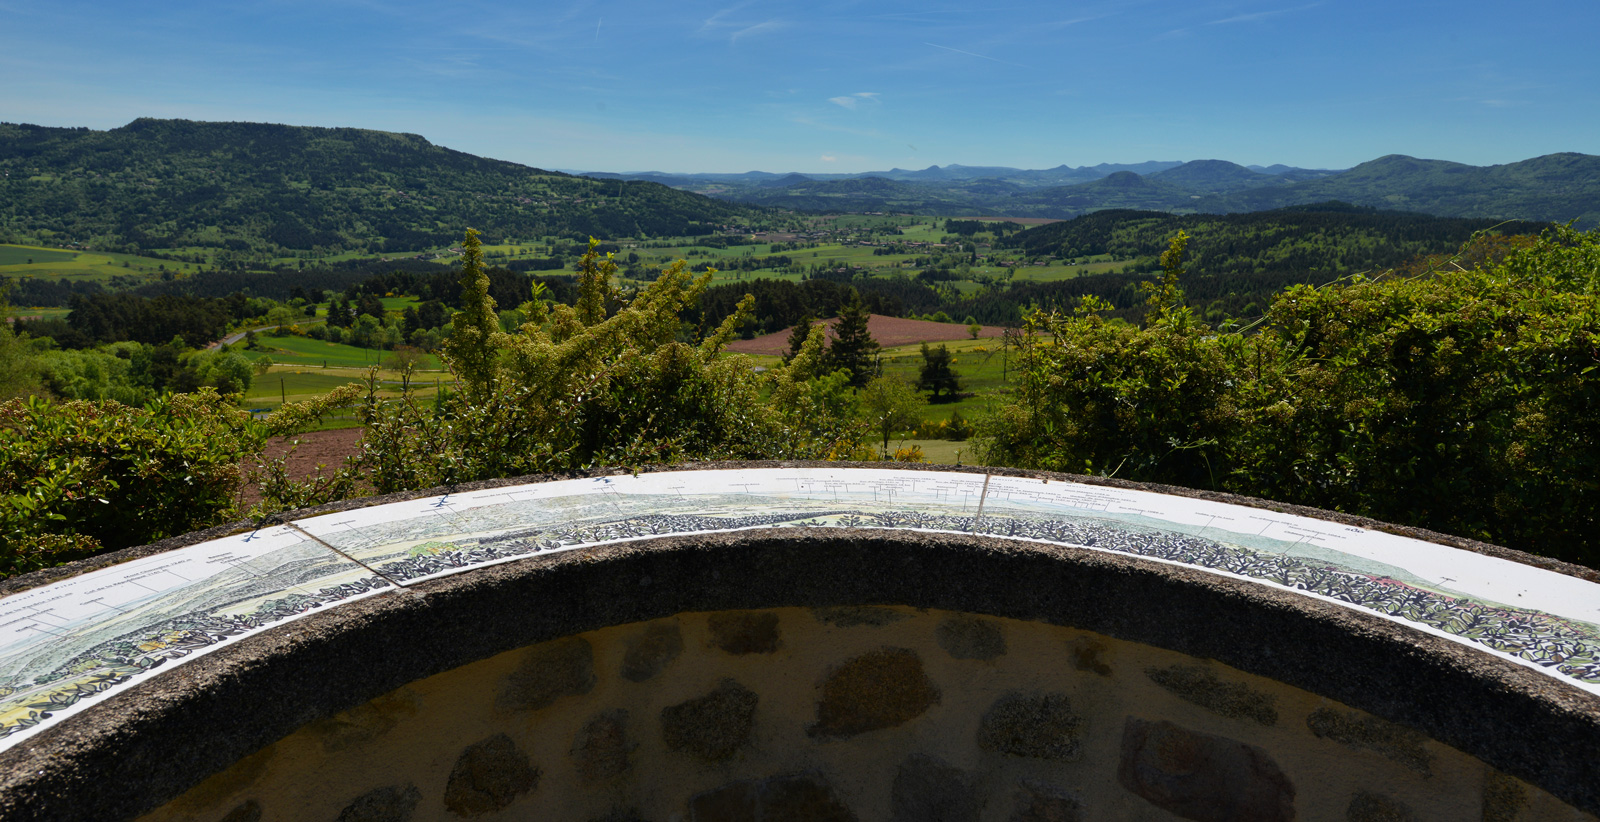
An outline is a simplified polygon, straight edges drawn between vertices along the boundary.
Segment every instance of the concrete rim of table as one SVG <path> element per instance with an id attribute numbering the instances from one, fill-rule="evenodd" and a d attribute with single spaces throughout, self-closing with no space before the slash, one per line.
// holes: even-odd
<path id="1" fill-rule="evenodd" d="M 50 819 L 125 818 L 153 809 L 246 755 L 312 721 L 354 707 L 404 684 L 515 648 L 584 631 L 687 612 L 794 606 L 887 604 L 970 612 L 1074 627 L 1206 658 L 1301 688 L 1420 731 L 1594 814 L 1600 807 L 1600 698 L 1520 665 L 1382 618 L 1250 582 L 1132 556 L 986 536 L 839 527 L 825 530 L 787 529 L 671 536 L 545 555 L 477 569 L 323 610 L 221 648 L 105 700 L 0 754 L 0 817 Z M 668 466 L 653 471 L 743 468 L 883 468 L 977 472 L 1134 489 L 1270 510 L 1407 536 L 1600 583 L 1597 571 L 1486 544 L 1342 514 L 1218 493 L 1043 472 L 903 464 L 748 462 Z M 0 597 L 97 569 L 250 529 L 249 523 L 235 523 L 0 582 Z M 292 513 L 295 518 L 483 488 L 629 473 L 611 470 L 514 478 L 343 502 Z"/>

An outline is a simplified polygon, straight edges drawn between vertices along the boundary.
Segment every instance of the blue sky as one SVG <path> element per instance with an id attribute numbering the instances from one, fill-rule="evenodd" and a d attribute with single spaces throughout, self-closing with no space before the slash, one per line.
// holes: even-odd
<path id="1" fill-rule="evenodd" d="M 951 163 L 1024 167 L 1217 158 L 1241 163 L 1340 168 L 1392 153 L 1486 165 L 1562 151 L 1600 153 L 1600 60 L 1592 43 L 1600 6 L 1583 2 L 1207 2 L 838 2 L 644 2 L 601 0 L 525 4 L 396 0 L 86 2 L 82 0 L 0 0 L 0 120 L 109 129 L 141 116 L 361 127 L 417 133 L 450 148 L 547 168 L 603 170 L 848 172 Z"/>

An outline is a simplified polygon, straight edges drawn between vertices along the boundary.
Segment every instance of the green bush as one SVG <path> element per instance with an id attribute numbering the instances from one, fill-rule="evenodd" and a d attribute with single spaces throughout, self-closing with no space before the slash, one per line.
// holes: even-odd
<path id="1" fill-rule="evenodd" d="M 1162 260 L 1169 273 L 1153 290 L 1146 328 L 1105 323 L 1090 304 L 1073 317 L 1035 311 L 1024 330 L 1020 382 L 1014 399 L 982 423 L 980 430 L 990 463 L 1092 473 L 1229 491 L 1340 510 L 1490 541 L 1587 564 L 1600 565 L 1600 337 L 1600 233 L 1558 228 L 1524 247 L 1509 245 L 1474 268 L 1444 267 L 1421 276 L 1360 279 L 1320 288 L 1297 286 L 1277 296 L 1257 334 L 1220 333 L 1200 324 L 1182 307 L 1181 254 Z"/>
<path id="2" fill-rule="evenodd" d="M 460 383 L 460 391 L 441 395 L 432 403 L 420 403 L 408 392 L 400 401 L 380 402 L 370 381 L 363 413 L 367 429 L 358 463 L 364 477 L 379 493 L 496 477 L 606 465 L 635 465 L 709 459 L 818 459 L 854 452 L 864 433 L 853 419 L 847 374 L 826 374 L 819 365 L 824 337 L 819 325 L 790 364 L 758 374 L 743 357 L 726 353 L 723 347 L 752 314 L 750 297 L 709 337 L 695 345 L 680 340 L 683 310 L 695 304 L 711 275 L 694 278 L 682 261 L 666 268 L 656 280 L 633 295 L 614 294 L 610 282 L 616 267 L 593 240 L 578 266 L 580 291 L 576 307 L 533 300 L 524 304 L 525 322 L 513 333 L 502 331 L 494 300 L 489 296 L 475 231 L 463 242 L 463 311 L 455 315 L 444 355 Z M 608 316 L 607 303 L 620 306 Z"/>
<path id="3" fill-rule="evenodd" d="M 170 395 L 136 408 L 111 401 L 72 401 L 55 403 L 36 397 L 0 403 L 0 575 L 8 576 L 96 553 L 141 544 L 214 524 L 233 512 L 241 478 L 239 462 L 262 449 L 267 428 L 208 388 L 199 393 Z"/>

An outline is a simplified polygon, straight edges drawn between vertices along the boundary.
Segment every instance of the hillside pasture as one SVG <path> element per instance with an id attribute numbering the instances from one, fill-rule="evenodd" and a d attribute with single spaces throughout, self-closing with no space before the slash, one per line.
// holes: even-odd
<path id="1" fill-rule="evenodd" d="M 305 366 L 352 367 L 357 368 L 380 364 L 391 353 L 378 349 L 367 349 L 308 338 L 291 336 L 277 337 L 263 334 L 256 337 L 261 350 L 247 351 L 241 349 L 240 353 L 253 360 L 266 355 L 276 364 L 289 364 Z M 442 368 L 436 356 L 425 354 L 422 370 L 434 371 Z"/>
<path id="2" fill-rule="evenodd" d="M 174 275 L 194 269 L 193 265 L 120 253 L 95 251 L 74 251 L 17 245 L 0 245 L 0 277 L 16 280 L 35 278 L 46 280 L 61 279 L 96 282 L 110 286 L 115 278 L 132 278 L 137 285 L 160 276 L 164 270 Z"/>

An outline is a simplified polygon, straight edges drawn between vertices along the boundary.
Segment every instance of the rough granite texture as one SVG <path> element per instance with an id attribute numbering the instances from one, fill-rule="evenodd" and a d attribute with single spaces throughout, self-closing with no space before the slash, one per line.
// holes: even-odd
<path id="1" fill-rule="evenodd" d="M 410 595 L 381 595 L 341 605 L 242 640 L 116 695 L 0 755 L 0 817 L 9 820 L 123 819 L 156 807 L 297 728 L 367 702 L 412 681 L 506 651 L 608 626 L 659 619 L 690 611 L 753 610 L 791 605 L 819 609 L 893 604 L 967 612 L 1068 626 L 1205 658 L 1310 691 L 1413 729 L 1596 814 L 1600 808 L 1600 699 L 1527 668 L 1393 622 L 1266 586 L 1134 557 L 997 538 L 878 530 L 775 529 L 655 539 L 536 557 L 417 584 Z M 1419 538 L 1599 582 L 1596 571 L 1472 541 L 1325 511 L 1220 494 L 1094 478 L 995 469 L 990 474 L 1061 479 L 1253 506 Z M 0 582 L 0 596 L 126 560 L 250 529 L 249 523 L 236 523 Z M 448 492 L 622 472 L 515 478 L 335 504 L 292 514 L 299 517 Z M 706 464 L 672 469 L 815 466 L 771 462 Z M 140 791 L 103 790 L 106 784 L 138 784 Z M 1079 657 L 1087 666 L 1112 664 L 1090 654 Z"/>

